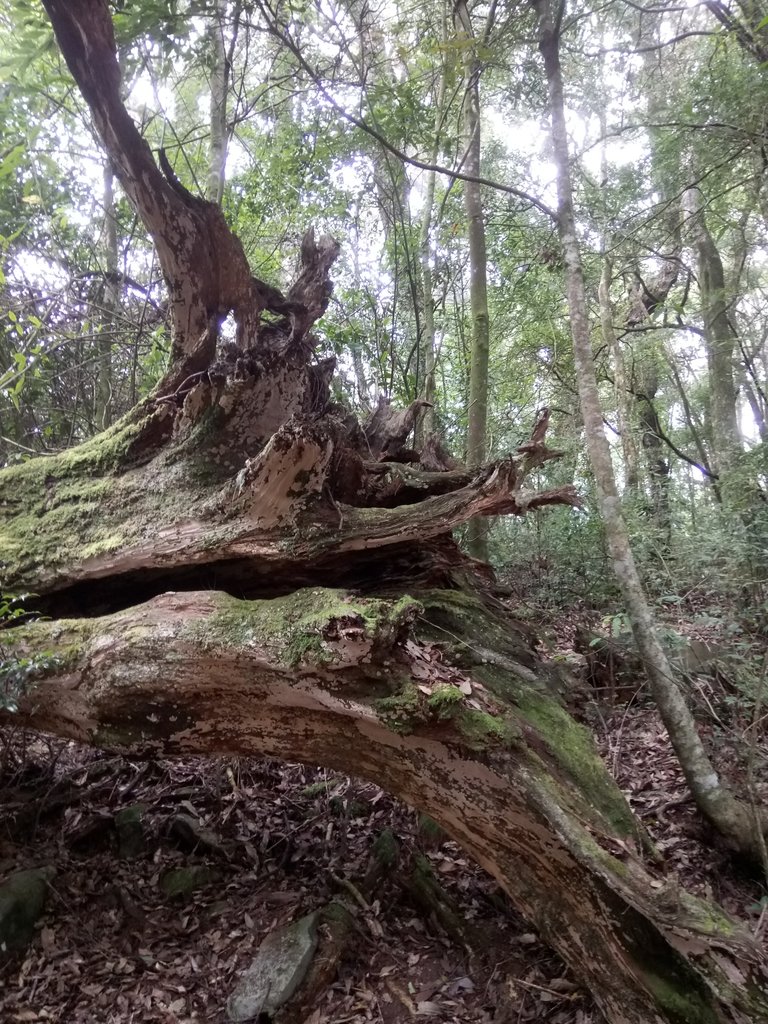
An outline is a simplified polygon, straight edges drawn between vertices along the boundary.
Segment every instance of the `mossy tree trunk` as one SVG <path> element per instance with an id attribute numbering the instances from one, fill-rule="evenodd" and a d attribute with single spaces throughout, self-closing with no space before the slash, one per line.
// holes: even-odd
<path id="1" fill-rule="evenodd" d="M 545 423 L 507 460 L 469 470 L 441 464 L 439 445 L 419 454 L 404 447 L 423 403 L 399 412 L 382 403 L 363 426 L 329 400 L 333 361 L 316 361 L 311 326 L 327 306 L 336 242 L 306 235 L 301 274 L 286 296 L 250 278 L 242 250 L 214 205 L 190 195 L 171 175 L 163 175 L 122 107 L 110 16 L 105 0 L 44 0 L 60 44 L 122 183 L 155 238 L 172 298 L 174 345 L 169 373 L 153 396 L 98 438 L 58 457 L 37 459 L 0 473 L 0 546 L 4 590 L 33 590 L 48 619 L 18 624 L 2 633 L 6 717 L 107 749 L 138 756 L 208 753 L 259 754 L 307 761 L 369 778 L 429 814 L 499 880 L 519 908 L 589 987 L 612 1024 L 755 1021 L 768 1013 L 765 962 L 755 944 L 718 910 L 668 885 L 658 888 L 642 857 L 644 837 L 584 732 L 563 710 L 531 652 L 530 637 L 501 610 L 478 564 L 460 555 L 449 530 L 477 515 L 520 514 L 546 503 L 575 503 L 571 487 L 540 493 L 525 486 L 531 470 L 555 455 L 544 444 Z M 238 324 L 238 342 L 223 352 L 217 344 L 218 321 L 232 309 Z"/>

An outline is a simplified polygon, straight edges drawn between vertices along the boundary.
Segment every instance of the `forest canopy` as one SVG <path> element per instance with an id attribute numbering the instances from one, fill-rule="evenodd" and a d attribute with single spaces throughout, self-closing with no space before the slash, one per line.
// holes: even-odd
<path id="1" fill-rule="evenodd" d="M 768 19 L 755 4 L 517 3 L 196 2 L 0 1 L 0 242 L 0 700 L 7 768 L 27 764 L 15 730 L 34 729 L 136 762 L 210 755 L 297 761 L 366 780 L 424 813 L 497 880 L 516 910 L 567 965 L 610 1024 L 755 1021 L 767 1012 L 764 891 L 754 929 L 664 859 L 670 841 L 637 816 L 592 738 L 639 711 L 657 718 L 684 797 L 720 848 L 766 876 L 766 717 L 768 508 L 766 299 Z M 341 883 L 356 906 L 311 908 L 309 964 L 321 934 L 335 952 L 268 1010 L 279 1021 L 302 1020 L 349 950 L 355 926 L 398 860 L 375 841 L 364 877 Z M 419 860 L 421 898 L 455 939 L 472 942 Z M 219 844 L 189 820 L 180 832 L 215 857 Z M 53 877 L 45 865 L 31 900 L 38 918 Z M 24 841 L 14 837 L 11 864 L 27 869 Z M 0 907 L 20 902 L 18 873 Z"/>

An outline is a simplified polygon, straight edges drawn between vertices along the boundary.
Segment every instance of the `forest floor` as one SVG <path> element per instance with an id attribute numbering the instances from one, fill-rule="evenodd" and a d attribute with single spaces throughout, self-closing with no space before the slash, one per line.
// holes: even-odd
<path id="1" fill-rule="evenodd" d="M 344 879 L 357 883 L 365 874 L 375 839 L 387 828 L 398 838 L 401 859 L 361 916 L 359 941 L 310 1019 L 313 1024 L 404 1021 L 585 1024 L 602 1020 L 588 996 L 518 915 L 493 880 L 412 811 L 372 785 L 308 767 L 264 761 L 193 759 L 146 763 L 106 757 L 69 743 L 7 732 L 0 739 L 5 771 L 0 783 L 4 827 L 0 835 L 0 878 L 19 868 L 54 864 L 57 872 L 36 940 L 26 953 L 0 968 L 0 1021 L 71 1024 L 224 1024 L 226 999 L 264 936 L 273 928 L 336 899 L 350 899 Z M 634 701 L 598 711 L 591 721 L 604 757 L 666 858 L 667 870 L 690 890 L 715 899 L 754 932 L 768 939 L 765 890 L 755 877 L 741 872 L 698 819 L 659 719 L 652 709 Z M 438 880 L 481 941 L 469 950 L 417 904 L 402 883 L 417 852 L 426 854 Z M 144 846 L 134 858 L 120 857 L 114 827 L 116 812 L 143 804 Z M 159 886 L 169 868 L 205 864 L 210 870 L 206 885 L 186 898 L 168 898 Z M 204 830 L 192 835 L 178 820 L 199 822 Z"/>

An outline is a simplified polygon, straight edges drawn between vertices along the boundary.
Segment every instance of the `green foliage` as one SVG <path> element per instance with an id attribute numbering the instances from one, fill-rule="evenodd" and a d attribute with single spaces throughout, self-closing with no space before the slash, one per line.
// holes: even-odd
<path id="1" fill-rule="evenodd" d="M 13 634 L 6 631 L 11 624 L 30 615 L 24 604 L 33 594 L 16 595 L 0 593 L 0 708 L 10 712 L 18 711 L 18 702 L 29 690 L 31 684 L 49 672 L 54 671 L 62 664 L 60 658 L 47 652 L 39 652 L 32 655 L 16 655 L 13 651 Z"/>
<path id="2" fill-rule="evenodd" d="M 607 250 L 614 265 L 609 296 L 630 392 L 624 396 L 639 453 L 638 480 L 622 497 L 636 552 L 652 594 L 673 599 L 689 590 L 765 607 L 767 517 L 755 495 L 768 489 L 767 441 L 758 439 L 758 412 L 766 412 L 764 313 L 768 302 L 763 176 L 768 77 L 732 36 L 691 36 L 667 50 L 635 53 L 639 31 L 664 34 L 668 18 L 621 8 L 606 13 L 599 31 L 590 17 L 569 22 L 563 56 L 568 82 L 577 207 L 606 422 L 618 426 L 615 359 L 599 329 L 597 289 Z M 392 7 L 379 17 L 307 0 L 282 9 L 302 62 L 268 32 L 254 9 L 224 5 L 224 29 L 231 65 L 227 118 L 231 129 L 223 210 L 243 242 L 254 273 L 284 288 L 295 277 L 300 239 L 310 223 L 343 239 L 332 306 L 317 330 L 317 354 L 337 356 L 336 399 L 363 417 L 382 392 L 403 405 L 424 391 L 424 310 L 430 301 L 436 329 L 436 421 L 451 452 L 463 457 L 467 419 L 470 326 L 467 229 L 461 184 L 438 173 L 432 207 L 426 211 L 427 173 L 402 162 L 343 119 L 328 97 L 407 154 L 457 167 L 466 148 L 460 132 L 465 49 L 436 6 Z M 112 319 L 105 316 L 103 158 L 93 147 L 89 119 L 60 59 L 41 6 L 6 0 L 0 6 L 0 119 L 4 125 L 0 164 L 0 463 L 14 462 L 84 441 L 99 429 L 99 374 L 107 374 L 114 419 L 149 392 L 162 376 L 170 347 L 165 290 L 142 229 L 118 189 L 114 212 L 118 228 L 119 306 Z M 576 602 L 603 610 L 616 608 L 616 596 L 583 450 L 560 249 L 552 221 L 513 196 L 484 188 L 491 345 L 487 447 L 491 457 L 505 456 L 526 440 L 541 405 L 553 409 L 549 442 L 566 456 L 541 468 L 530 486 L 554 488 L 574 479 L 585 498 L 584 511 L 558 509 L 492 525 L 491 559 L 520 599 L 559 609 Z M 128 107 L 152 148 L 166 147 L 182 181 L 201 193 L 208 173 L 211 19 L 220 8 L 211 0 L 143 1 L 116 7 L 114 21 Z M 481 49 L 482 174 L 552 201 L 552 175 L 545 135 L 546 89 L 530 39 L 534 15 L 528 10 L 498 17 Z M 739 338 L 734 355 L 740 417 L 751 436 L 739 465 L 741 505 L 719 507 L 714 489 L 683 457 L 714 464 L 717 453 L 697 259 L 678 197 L 695 181 L 704 198 L 708 225 L 726 268 L 729 314 Z M 669 252 L 679 263 L 678 280 L 647 322 L 628 325 L 628 289 L 640 278 L 650 286 Z M 672 536 L 666 537 L 653 459 L 668 464 L 665 493 Z M 419 241 L 427 218 L 432 294 L 424 295 Z M 651 404 L 665 440 L 650 444 L 645 405 Z M 618 479 L 629 482 L 620 441 L 611 434 Z M 441 83 L 445 94 L 444 117 L 436 122 Z"/>

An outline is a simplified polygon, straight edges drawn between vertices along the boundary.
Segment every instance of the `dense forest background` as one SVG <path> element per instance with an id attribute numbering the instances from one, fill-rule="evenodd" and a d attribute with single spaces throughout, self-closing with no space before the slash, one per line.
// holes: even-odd
<path id="1" fill-rule="evenodd" d="M 339 399 L 363 414 L 383 395 L 402 405 L 422 396 L 435 404 L 429 418 L 456 457 L 478 461 L 510 451 L 527 436 L 541 406 L 549 407 L 554 439 L 568 457 L 540 471 L 554 480 L 576 480 L 585 508 L 496 521 L 487 536 L 490 559 L 514 580 L 525 574 L 552 602 L 603 601 L 612 595 L 583 447 L 560 249 L 549 210 L 556 205 L 545 83 L 537 58 L 535 19 L 526 8 L 476 5 L 457 22 L 444 4 L 378 8 L 374 5 L 146 4 L 116 5 L 126 103 L 153 147 L 164 147 L 181 180 L 200 194 L 221 195 L 226 216 L 242 239 L 254 273 L 280 287 L 290 279 L 301 236 L 310 222 L 343 240 L 333 304 L 322 325 L 323 350 L 340 358 Z M 615 5 L 575 6 L 564 15 L 562 48 L 576 205 L 604 418 L 635 549 L 657 601 L 745 600 L 757 618 L 764 605 L 766 380 L 765 296 L 766 162 L 764 30 L 754 7 L 730 11 L 719 5 Z M 167 312 L 159 270 L 143 232 L 94 140 L 82 100 L 64 72 L 42 11 L 6 2 L 2 15 L 4 139 L 0 175 L 3 252 L 0 405 L 0 457 L 7 463 L 74 445 L 115 420 L 156 384 L 168 356 Z M 478 192 L 446 171 L 469 171 L 477 139 L 483 187 Z M 466 83 L 477 89 L 478 132 L 467 126 Z M 469 225 L 482 227 L 483 251 L 472 251 Z M 472 304 L 473 273 L 485 293 Z M 480 438 L 468 435 L 474 417 Z"/>
<path id="2" fill-rule="evenodd" d="M 494 566 L 500 598 L 535 635 L 540 655 L 562 672 L 566 701 L 596 733 L 607 762 L 639 811 L 653 816 L 688 801 L 685 782 L 657 724 L 644 673 L 654 667 L 641 638 L 649 628 L 672 663 L 709 754 L 753 810 L 750 881 L 716 896 L 765 936 L 768 860 L 757 808 L 765 800 L 768 708 L 768 12 L 749 0 L 676 3 L 532 4 L 427 0 L 415 5 L 323 0 L 140 0 L 112 4 L 126 107 L 150 146 L 189 192 L 220 204 L 257 278 L 284 292 L 295 278 L 306 228 L 341 242 L 330 306 L 315 328 L 317 363 L 334 356 L 333 399 L 363 422 L 378 408 L 425 402 L 411 441 L 439 448 L 440 467 L 479 466 L 517 451 L 541 428 L 561 457 L 543 461 L 530 476 L 533 491 L 575 485 L 582 503 L 470 523 L 455 532 L 464 550 Z M 171 309 L 154 247 L 96 138 L 90 111 L 67 71 L 43 8 L 13 0 L 0 0 L 0 466 L 9 467 L 71 448 L 113 425 L 161 382 L 171 353 Z M 355 784 L 313 775 L 268 765 L 222 775 L 244 792 L 295 784 L 304 802 L 330 792 L 350 825 Z M 721 865 L 689 807 L 666 840 L 686 883 L 708 894 Z M 567 157 L 556 131 L 557 82 L 541 28 L 552 18 L 564 90 Z M 525 1012 L 573 1020 L 567 985 L 549 1007 L 532 1002 Z M 3 742 L 6 771 L 20 771 L 30 754 L 12 731 Z M 35 598 L 1 593 L 0 619 L 21 615 Z M 417 844 L 424 823 L 395 806 L 391 820 Z M 608 439 L 612 482 L 594 452 L 594 416 Z M 440 855 L 447 875 L 468 867 L 450 844 Z M 590 348 L 598 390 L 590 392 L 578 331 Z M 493 895 L 470 888 L 470 922 Z M 627 577 L 621 537 L 627 537 L 640 577 Z M 232 315 L 221 324 L 220 351 L 235 343 Z M 38 767 L 73 754 L 35 748 Z M 573 235 L 568 237 L 565 178 L 573 192 Z M 120 785 L 143 789 L 125 762 Z M 471 946 L 460 926 L 453 939 Z M 658 763 L 642 763 L 646 746 Z"/>

